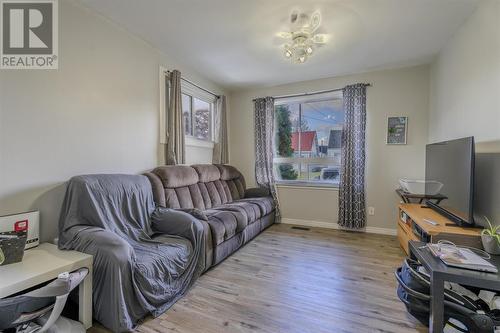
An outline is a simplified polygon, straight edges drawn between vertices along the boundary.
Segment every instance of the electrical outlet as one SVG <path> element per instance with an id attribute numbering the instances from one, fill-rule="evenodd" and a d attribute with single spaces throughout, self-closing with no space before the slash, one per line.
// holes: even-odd
<path id="1" fill-rule="evenodd" d="M 371 216 L 375 215 L 375 207 L 368 207 L 368 215 L 372 215 Z"/>

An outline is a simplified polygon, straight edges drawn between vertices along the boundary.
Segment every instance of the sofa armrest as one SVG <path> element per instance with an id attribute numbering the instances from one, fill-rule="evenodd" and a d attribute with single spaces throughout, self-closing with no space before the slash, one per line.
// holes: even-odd
<path id="1" fill-rule="evenodd" d="M 71 241 L 64 244 L 60 242 L 58 245 L 60 249 L 70 250 L 74 250 L 93 255 L 94 259 L 94 266 L 99 267 L 104 267 L 111 264 L 117 265 L 123 267 L 128 265 L 135 257 L 135 253 L 131 245 L 124 239 L 112 232 L 102 228 L 90 226 L 83 226 L 79 225 L 71 228 L 67 231 L 71 236 Z"/>
<path id="2" fill-rule="evenodd" d="M 151 217 L 151 222 L 152 230 L 159 233 L 177 236 L 188 239 L 191 243 L 195 252 L 199 253 L 198 267 L 202 271 L 208 269 L 212 261 L 212 255 L 211 246 L 209 250 L 207 247 L 212 242 L 208 240 L 206 235 L 208 227 L 207 221 L 201 221 L 186 212 L 166 208 L 158 207 L 153 213 Z"/>
<path id="3" fill-rule="evenodd" d="M 214 248 L 211 229 L 207 221 L 200 221 L 203 226 L 203 233 L 205 241 L 204 256 L 204 260 L 205 264 L 204 271 L 208 270 L 212 265 L 213 261 L 213 254 Z"/>
<path id="4" fill-rule="evenodd" d="M 162 182 L 160 178 L 155 174 L 151 172 L 147 172 L 143 174 L 150 180 L 148 181 L 150 181 L 153 193 L 153 197 L 155 202 L 157 206 L 164 207 L 166 206 L 166 200 L 164 187 Z"/>
<path id="5" fill-rule="evenodd" d="M 200 220 L 207 221 L 208 221 L 208 218 L 202 210 L 195 208 L 177 208 L 176 211 L 181 211 L 187 213 L 192 216 Z"/>
<path id="6" fill-rule="evenodd" d="M 245 198 L 266 197 L 271 195 L 270 190 L 266 188 L 250 188 L 245 190 Z"/>
<path id="7" fill-rule="evenodd" d="M 193 245 L 198 242 L 203 232 L 203 227 L 199 220 L 186 212 L 162 207 L 157 207 L 151 217 L 151 224 L 153 232 L 177 236 L 185 238 L 191 241 Z"/>
<path id="8" fill-rule="evenodd" d="M 204 271 L 208 270 L 212 266 L 213 260 L 213 251 L 214 247 L 211 229 L 208 223 L 208 218 L 206 214 L 202 210 L 195 208 L 186 208 L 184 209 L 175 209 L 175 211 L 179 211 L 187 213 L 194 217 L 198 219 L 201 224 L 203 228 L 203 237 L 205 241 L 204 249 L 203 254 L 203 260 L 205 264 Z"/>

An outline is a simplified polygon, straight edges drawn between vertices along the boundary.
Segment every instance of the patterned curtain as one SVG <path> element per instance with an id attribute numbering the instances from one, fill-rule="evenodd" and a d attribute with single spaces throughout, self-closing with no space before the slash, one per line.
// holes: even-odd
<path id="1" fill-rule="evenodd" d="M 184 164 L 185 162 L 185 152 L 184 129 L 182 110 L 181 83 L 181 73 L 177 70 L 173 70 L 169 76 L 170 94 L 168 107 L 166 111 L 167 129 L 167 141 L 165 155 L 165 161 L 167 165 Z"/>
<path id="2" fill-rule="evenodd" d="M 360 229 L 366 227 L 365 194 L 365 140 L 366 118 L 366 84 L 357 84 L 348 86 L 343 89 L 343 96 L 345 116 L 345 123 L 342 135 L 342 156 L 341 175 L 339 193 L 339 219 L 338 224 L 342 227 L 352 229 Z"/>
<path id="3" fill-rule="evenodd" d="M 226 96 L 220 96 L 217 101 L 216 113 L 215 122 L 215 137 L 216 141 L 214 146 L 213 155 L 213 164 L 225 164 L 229 163 L 228 144 L 227 126 L 226 111 Z"/>
<path id="4" fill-rule="evenodd" d="M 254 102 L 254 106 L 255 110 L 254 114 L 255 130 L 255 175 L 257 184 L 261 187 L 264 187 L 269 189 L 276 203 L 276 222 L 279 222 L 280 216 L 277 194 L 274 184 L 275 182 L 273 168 L 274 142 L 274 99 L 270 97 L 256 99 Z"/>

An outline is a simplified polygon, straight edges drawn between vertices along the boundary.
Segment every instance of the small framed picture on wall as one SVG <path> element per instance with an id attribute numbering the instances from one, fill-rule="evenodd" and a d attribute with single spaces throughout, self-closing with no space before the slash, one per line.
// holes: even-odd
<path id="1" fill-rule="evenodd" d="M 387 139 L 386 143 L 389 145 L 403 145 L 407 144 L 408 119 L 405 115 L 401 117 L 388 117 L 387 132 Z"/>

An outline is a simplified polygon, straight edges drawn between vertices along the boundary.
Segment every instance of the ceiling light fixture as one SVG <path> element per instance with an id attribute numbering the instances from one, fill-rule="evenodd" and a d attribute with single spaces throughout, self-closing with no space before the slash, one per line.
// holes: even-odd
<path id="1" fill-rule="evenodd" d="M 291 32 L 278 32 L 278 37 L 288 40 L 284 46 L 284 54 L 285 58 L 290 59 L 294 63 L 304 63 L 313 54 L 315 47 L 326 43 L 327 35 L 315 33 L 319 27 L 321 22 L 321 15 L 317 11 L 310 15 L 294 11 L 291 15 Z"/>

